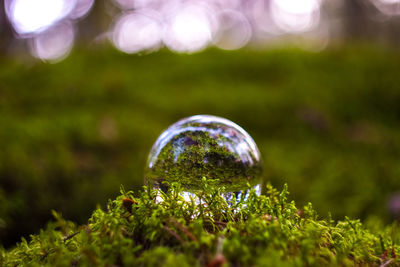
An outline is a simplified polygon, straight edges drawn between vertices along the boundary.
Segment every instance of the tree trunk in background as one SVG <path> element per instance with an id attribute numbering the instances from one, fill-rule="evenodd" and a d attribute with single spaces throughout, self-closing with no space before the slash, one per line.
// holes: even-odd
<path id="1" fill-rule="evenodd" d="M 362 1 L 366 0 L 343 0 L 342 18 L 343 22 L 343 37 L 345 41 L 357 41 L 364 40 L 368 39 L 368 33 L 371 29 L 370 30 L 371 23 L 366 5 Z"/>
<path id="2" fill-rule="evenodd" d="M 88 16 L 83 19 L 77 23 L 78 34 L 77 39 L 77 44 L 84 44 L 91 43 L 99 39 L 101 39 L 104 34 L 108 32 L 112 24 L 112 20 L 119 11 L 110 0 L 96 0 Z"/>
<path id="3" fill-rule="evenodd" d="M 4 3 L 0 1 L 0 54 L 3 55 L 7 54 L 10 45 L 13 40 L 14 36 L 13 31 L 10 24 L 7 19 L 5 11 Z"/>
<path id="4" fill-rule="evenodd" d="M 342 0 L 343 7 L 339 18 L 342 20 L 342 38 L 344 42 L 348 41 L 352 42 L 357 41 L 362 41 L 370 43 L 393 44 L 400 44 L 400 21 L 399 16 L 388 16 L 383 13 L 369 1 L 361 0 Z"/>

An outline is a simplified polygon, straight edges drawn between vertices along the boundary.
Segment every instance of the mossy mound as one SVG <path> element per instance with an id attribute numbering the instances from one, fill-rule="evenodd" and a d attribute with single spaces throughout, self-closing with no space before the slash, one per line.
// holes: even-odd
<path id="1" fill-rule="evenodd" d="M 310 204 L 299 210 L 293 201 L 287 201 L 288 192 L 286 187 L 280 192 L 268 185 L 266 195 L 258 196 L 254 189 L 247 199 L 242 199 L 229 206 L 219 193 L 224 189 L 212 186 L 203 179 L 202 184 L 204 192 L 201 205 L 184 201 L 180 195 L 182 188 L 173 183 L 167 194 L 162 193 L 163 201 L 156 204 L 157 191 L 147 188 L 135 198 L 132 193 L 121 190 L 122 194 L 113 201 L 109 201 L 106 212 L 98 207 L 86 225 L 80 226 L 62 219 L 59 214 L 54 213 L 56 220 L 37 235 L 32 235 L 29 242 L 24 239 L 15 248 L 8 251 L 0 249 L 0 266 L 171 266 L 285 266 L 315 266 L 338 265 L 346 266 L 381 265 L 400 265 L 397 256 L 400 252 L 400 247 L 397 241 L 399 236 L 394 230 L 394 225 L 376 232 L 369 231 L 357 220 L 351 220 L 347 218 L 343 221 L 321 220 Z"/>

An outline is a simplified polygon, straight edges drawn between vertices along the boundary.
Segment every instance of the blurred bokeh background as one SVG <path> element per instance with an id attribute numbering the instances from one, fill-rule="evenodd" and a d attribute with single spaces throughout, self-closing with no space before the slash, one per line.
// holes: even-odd
<path id="1" fill-rule="evenodd" d="M 67 219 L 83 224 L 97 204 L 104 206 L 108 199 L 118 195 L 121 183 L 126 189 L 139 190 L 143 183 L 143 170 L 148 152 L 161 131 L 177 120 L 195 114 L 210 114 L 225 117 L 239 124 L 252 135 L 259 147 L 264 161 L 266 179 L 279 189 L 287 182 L 292 196 L 299 206 L 312 202 L 321 215 L 340 219 L 347 215 L 369 221 L 388 223 L 399 218 L 400 210 L 400 47 L 400 0 L 117 0 L 3 0 L 0 8 L 0 245 L 11 246 L 23 236 L 38 232 L 51 217 L 51 209 L 62 212 Z"/>

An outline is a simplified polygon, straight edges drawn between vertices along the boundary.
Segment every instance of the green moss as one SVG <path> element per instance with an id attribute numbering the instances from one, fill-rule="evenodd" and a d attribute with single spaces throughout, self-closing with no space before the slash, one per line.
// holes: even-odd
<path id="1" fill-rule="evenodd" d="M 115 200 L 108 203 L 107 210 L 96 209 L 87 224 L 82 226 L 66 221 L 59 214 L 54 213 L 56 221 L 49 224 L 46 230 L 32 236 L 29 242 L 24 239 L 14 248 L 7 251 L 0 248 L 0 266 L 180 266 L 221 266 L 225 264 L 229 266 L 322 266 L 331 265 L 354 266 L 370 266 L 390 263 L 394 265 L 400 264 L 397 256 L 400 252 L 400 247 L 398 242 L 399 234 L 393 230 L 396 225 L 390 226 L 373 233 L 369 231 L 357 220 L 346 219 L 336 222 L 330 219 L 322 220 L 309 204 L 302 209 L 297 208 L 294 202 L 287 200 L 288 191 L 286 187 L 280 192 L 268 185 L 266 195 L 259 196 L 252 189 L 248 199 L 243 199 L 230 206 L 220 195 L 221 189 L 210 185 L 204 178 L 201 184 L 203 192 L 201 205 L 195 205 L 194 201 L 190 202 L 183 201 L 180 195 L 182 188 L 176 184 L 171 184 L 168 194 L 162 194 L 164 201 L 156 204 L 154 200 L 158 191 L 147 188 L 135 197 L 132 192 L 121 191 L 121 195 Z"/>
<path id="2" fill-rule="evenodd" d="M 244 161 L 237 152 L 229 150 L 225 144 L 237 145 L 234 142 L 221 134 L 211 137 L 209 132 L 205 131 L 196 131 L 186 130 L 177 134 L 162 148 L 155 161 L 153 166 L 146 171 L 146 177 L 149 183 L 158 187 L 165 188 L 162 184 L 163 180 L 169 183 L 177 182 L 181 183 L 184 188 L 192 192 L 196 192 L 201 190 L 201 178 L 206 177 L 218 181 L 217 186 L 224 186 L 227 192 L 237 192 L 246 188 L 249 182 L 253 187 L 261 182 L 261 164 L 253 156 L 252 163 Z"/>

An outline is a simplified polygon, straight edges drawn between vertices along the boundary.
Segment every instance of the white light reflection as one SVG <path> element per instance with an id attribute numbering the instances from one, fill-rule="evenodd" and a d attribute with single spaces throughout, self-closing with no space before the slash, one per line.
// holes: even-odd
<path id="1" fill-rule="evenodd" d="M 195 52 L 204 49 L 211 41 L 214 33 L 216 29 L 217 23 L 213 17 L 211 11 L 199 5 L 191 5 L 187 4 L 177 9 L 175 13 L 170 18 L 168 21 L 164 31 L 163 40 L 167 47 L 174 51 L 181 52 Z"/>
<path id="2" fill-rule="evenodd" d="M 315 29 L 319 25 L 320 17 L 320 0 L 271 0 L 271 7 L 270 5 L 271 16 L 273 20 L 280 29 L 286 32 L 290 32 L 295 33 L 309 31 Z"/>
<path id="3" fill-rule="evenodd" d="M 22 35 L 44 31 L 56 22 L 60 20 L 69 14 L 76 4 L 76 0 L 6 0 L 5 4 L 7 15 L 15 30 Z"/>
<path id="4" fill-rule="evenodd" d="M 153 11 L 146 11 L 142 10 L 141 12 L 134 12 L 122 15 L 115 24 L 112 38 L 113 42 L 118 49 L 126 53 L 133 53 L 145 50 L 153 50 L 159 48 L 161 44 L 161 40 L 162 30 L 158 14 Z"/>
<path id="5" fill-rule="evenodd" d="M 219 27 L 216 35 L 214 39 L 214 42 L 216 46 L 222 49 L 229 50 L 233 50 L 238 49 L 246 45 L 249 41 L 252 35 L 251 25 L 243 14 L 234 10 L 224 10 L 218 14 Z"/>
<path id="6" fill-rule="evenodd" d="M 65 58 L 69 53 L 73 45 L 74 41 L 75 34 L 75 30 L 72 24 L 68 22 L 64 22 L 55 26 L 48 30 L 36 36 L 30 40 L 30 48 L 32 55 L 45 61 L 48 61 L 54 63 L 59 61 Z"/>

